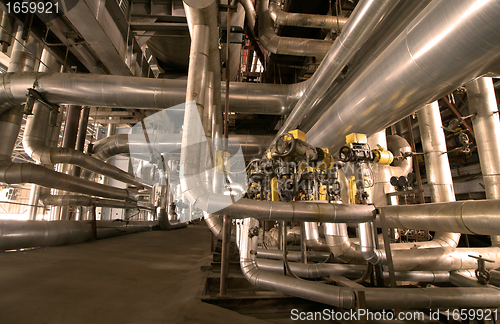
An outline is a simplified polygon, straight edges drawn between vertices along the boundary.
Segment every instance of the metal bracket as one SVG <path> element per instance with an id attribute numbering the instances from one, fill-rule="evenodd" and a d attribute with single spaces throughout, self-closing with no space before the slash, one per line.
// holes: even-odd
<path id="1" fill-rule="evenodd" d="M 51 103 L 46 100 L 41 93 L 32 88 L 29 88 L 28 91 L 27 99 L 25 105 L 23 113 L 27 115 L 32 115 L 33 113 L 33 109 L 35 102 L 39 102 L 47 107 L 52 111 L 57 111 L 59 110 L 59 106 Z"/>
<path id="2" fill-rule="evenodd" d="M 475 271 L 476 278 L 478 279 L 478 283 L 485 285 L 490 281 L 490 272 L 486 270 L 485 262 L 486 263 L 487 262 L 494 263 L 495 261 L 483 258 L 482 257 L 481 255 L 477 256 L 469 255 L 469 257 L 476 259 L 478 264 L 478 268 Z"/>

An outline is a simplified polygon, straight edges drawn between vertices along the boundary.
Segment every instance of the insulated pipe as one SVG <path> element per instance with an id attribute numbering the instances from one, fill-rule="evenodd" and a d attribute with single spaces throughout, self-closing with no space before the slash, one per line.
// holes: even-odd
<path id="1" fill-rule="evenodd" d="M 325 263 L 302 264 L 304 263 L 289 262 L 289 265 L 292 272 L 299 277 L 313 279 L 331 276 L 343 276 L 353 280 L 359 278 L 366 272 L 366 265 L 339 264 Z M 433 283 L 450 282 L 450 275 L 449 271 L 399 271 L 394 273 L 397 281 L 407 281 Z M 272 272 L 283 273 L 283 261 L 261 259 L 258 252 L 256 261 L 259 268 L 263 270 Z M 384 272 L 384 279 L 389 279 L 389 272 Z"/>
<path id="2" fill-rule="evenodd" d="M 467 93 L 469 101 L 470 113 L 475 115 L 472 119 L 477 146 L 487 199 L 500 199 L 500 122 L 498 112 L 498 107 L 492 79 L 487 77 L 483 77 L 466 84 Z M 500 238 L 497 231 L 491 238 L 493 246 L 500 246 Z"/>
<path id="3" fill-rule="evenodd" d="M 23 139 L 23 145 L 26 152 L 31 158 L 40 163 L 46 165 L 53 165 L 59 163 L 73 164 L 97 173 L 109 176 L 115 179 L 138 186 L 142 186 L 142 184 L 136 180 L 134 176 L 129 174 L 118 168 L 89 156 L 81 152 L 71 148 L 52 148 L 46 146 L 47 136 L 47 127 L 51 112 L 44 104 L 36 103 L 33 109 L 33 115 L 28 116 L 27 120 L 25 133 Z M 75 143 L 73 141 L 73 148 Z"/>
<path id="4" fill-rule="evenodd" d="M 0 250 L 12 250 L 44 246 L 53 246 L 80 243 L 88 241 L 92 239 L 92 221 L 26 221 L 0 220 Z M 99 239 L 150 230 L 156 225 L 156 222 L 137 222 L 97 221 L 97 238 Z"/>
<path id="5" fill-rule="evenodd" d="M 500 7 L 496 1 L 460 1 L 451 6 L 447 0 L 433 0 L 391 44 L 352 84 L 306 135 L 307 142 L 316 147 L 328 147 L 332 153 L 337 152 L 344 143 L 345 135 L 354 132 L 364 133 L 370 135 L 392 124 L 414 112 L 423 105 L 452 91 L 462 84 L 487 71 L 489 66 L 500 59 Z M 462 40 L 468 40 L 465 47 Z M 458 57 L 456 48 L 460 48 Z"/>
<path id="6" fill-rule="evenodd" d="M 275 249 L 269 249 L 257 248 L 257 256 L 258 258 L 278 260 L 283 260 L 283 251 Z M 307 254 L 308 259 L 325 260 L 329 257 L 330 253 L 324 252 L 308 251 Z M 287 261 L 294 261 L 298 262 L 302 261 L 301 256 L 301 252 L 293 251 L 288 251 L 287 256 Z"/>
<path id="7" fill-rule="evenodd" d="M 417 113 L 425 162 L 428 183 L 432 202 L 455 202 L 455 196 L 452 177 L 448 159 L 446 143 L 439 106 L 437 100 L 421 109 Z M 442 241 L 446 245 L 454 247 L 458 245 L 460 238 L 460 234 L 447 232 L 436 232 L 433 241 Z"/>
<path id="8" fill-rule="evenodd" d="M 120 134 L 98 140 L 94 144 L 92 156 L 100 160 L 105 161 L 116 155 L 123 154 L 130 154 L 130 150 L 136 154 L 144 154 L 145 159 L 149 159 L 150 153 L 149 148 L 144 145 L 144 136 L 141 134 Z M 241 146 L 242 152 L 245 159 L 249 159 L 253 157 L 261 157 L 271 142 L 273 138 L 272 136 L 250 135 L 232 134 L 229 138 L 233 141 L 237 141 Z M 154 151 L 161 152 L 170 152 L 181 149 L 181 136 L 172 134 L 168 137 L 170 141 L 166 142 L 162 138 L 162 142 L 152 141 L 151 145 Z"/>
<path id="9" fill-rule="evenodd" d="M 298 280 L 294 278 L 262 270 L 258 267 L 255 254 L 257 247 L 258 236 L 250 238 L 249 234 L 251 229 L 259 225 L 255 219 L 245 218 L 242 224 L 238 226 L 238 239 L 240 255 L 240 265 L 245 278 L 252 284 L 263 289 L 278 291 L 290 295 L 338 307 L 347 308 L 351 308 L 355 307 L 355 294 L 352 288 L 323 285 L 317 282 Z"/>
<path id="10" fill-rule="evenodd" d="M 385 215 L 387 225 L 391 227 L 438 231 L 451 231 L 464 234 L 487 235 L 497 235 L 500 231 L 500 200 L 475 200 L 441 203 L 436 203 L 417 205 L 385 206 L 381 208 Z"/>
<path id="11" fill-rule="evenodd" d="M 296 275 L 303 278 L 315 279 L 317 278 L 333 276 L 344 276 L 351 279 L 356 279 L 361 277 L 366 270 L 366 265 L 360 265 L 333 264 L 329 263 L 311 263 L 305 264 L 303 263 L 289 262 L 290 270 Z M 276 260 L 262 259 L 257 256 L 256 262 L 258 267 L 264 271 L 283 273 L 283 262 Z"/>
<path id="12" fill-rule="evenodd" d="M 215 123 L 214 124 L 216 137 L 222 138 L 222 107 L 220 92 L 221 94 L 221 85 L 220 81 L 221 69 L 219 46 L 219 38 L 218 19 L 219 15 L 218 10 L 218 2 L 214 0 L 184 0 L 183 3 L 190 34 L 193 35 L 193 25 L 207 25 L 210 31 L 209 38 L 205 40 L 208 42 L 209 49 L 208 56 L 208 69 L 206 73 L 213 72 L 214 78 L 213 88 L 214 94 L 213 99 Z"/>
<path id="13" fill-rule="evenodd" d="M 269 13 L 275 24 L 287 26 L 309 27 L 314 28 L 322 28 L 327 29 L 342 30 L 348 21 L 348 18 L 339 16 L 321 15 L 306 14 L 285 12 L 281 8 L 281 1 L 275 0 L 269 0 Z M 351 13 L 351 15 L 349 19 L 353 18 Z M 356 7 L 357 9 L 360 3 Z"/>
<path id="14" fill-rule="evenodd" d="M 427 105 L 417 112 L 425 162 L 427 174 L 427 180 L 431 196 L 433 202 L 446 202 L 455 201 L 455 197 L 451 172 L 448 159 L 446 143 L 444 132 L 442 126 L 441 116 L 439 106 L 437 100 L 431 104 Z"/>
<path id="15" fill-rule="evenodd" d="M 246 218 L 238 227 L 238 244 L 240 252 L 240 265 L 245 278 L 255 286 L 265 289 L 277 291 L 294 296 L 343 308 L 356 308 L 355 300 L 360 290 L 364 291 L 366 304 L 366 309 L 389 309 L 398 304 L 398 309 L 406 309 L 438 307 L 454 307 L 471 308 L 498 307 L 500 303 L 500 295 L 497 289 L 487 288 L 400 288 L 396 290 L 387 288 L 368 288 L 356 289 L 345 287 L 323 285 L 316 282 L 298 280 L 294 278 L 264 271 L 258 267 L 255 253 L 257 246 L 257 237 L 248 235 L 259 224 L 255 219 Z"/>
<path id="16" fill-rule="evenodd" d="M 487 199 L 500 199 L 500 121 L 498 111 L 499 111 L 492 79 L 487 77 L 482 77 L 466 84 L 467 93 L 469 101 L 470 113 L 475 115 L 472 119 L 481 168 L 483 176 Z"/>
<path id="17" fill-rule="evenodd" d="M 278 132 L 272 143 L 276 142 L 280 136 L 297 127 L 313 105 L 318 99 L 323 97 L 330 86 L 341 73 L 346 64 L 350 61 L 356 52 L 370 37 L 380 21 L 392 10 L 399 0 L 383 1 L 385 0 L 373 1 L 366 0 L 358 3 L 350 17 L 342 33 L 335 41 L 328 51 L 317 70 L 311 78 L 308 87 Z"/>
<path id="18" fill-rule="evenodd" d="M 319 231 L 317 223 L 313 222 L 305 222 L 304 225 L 305 231 L 304 231 L 306 246 L 311 249 L 315 251 L 329 251 L 329 248 L 325 241 L 325 239 L 320 238 L 319 233 Z"/>
<path id="19" fill-rule="evenodd" d="M 186 80 L 176 80 L 145 78 L 109 75 L 62 73 L 23 73 L 9 74 L 1 74 L 0 81 L 0 113 L 15 105 L 21 104 L 26 101 L 27 89 L 32 88 L 35 80 L 37 84 L 37 91 L 43 94 L 46 100 L 54 104 L 70 104 L 84 106 L 93 106 L 113 108 L 146 109 L 165 109 L 185 102 Z M 256 84 L 239 82 L 230 84 L 230 111 L 240 113 L 283 115 L 288 114 L 301 95 L 307 85 L 307 81 L 289 85 Z M 221 93 L 220 81 L 214 79 L 214 102 L 216 101 L 217 93 Z M 223 103 L 219 108 L 225 107 Z"/>
<path id="20" fill-rule="evenodd" d="M 252 217 L 261 220 L 285 221 L 298 222 L 296 221 L 319 222 L 346 223 L 355 223 L 366 222 L 375 220 L 376 210 L 373 205 L 353 205 L 305 202 L 290 202 L 268 201 L 261 201 L 242 198 L 231 205 L 215 213 L 224 214 L 237 219 L 245 218 L 245 216 L 250 210 L 252 213 Z"/>
<path id="21" fill-rule="evenodd" d="M 61 206 L 94 206 L 98 207 L 121 208 L 126 208 L 130 209 L 137 208 L 137 202 L 127 202 L 107 199 L 95 198 L 87 196 L 75 195 L 50 195 L 48 196 L 41 196 L 41 200 L 43 201 L 44 205 Z"/>
<path id="22" fill-rule="evenodd" d="M 74 149 L 76 144 L 78 129 L 79 122 L 81 111 L 81 106 L 69 105 L 66 110 L 66 116 L 65 125 L 62 142 L 61 147 L 64 148 Z"/>
<path id="23" fill-rule="evenodd" d="M 79 122 L 77 138 L 75 148 L 78 151 L 83 152 L 84 150 L 85 142 L 87 134 L 88 121 L 90 112 L 90 107 L 84 107 L 81 114 L 80 122 Z"/>
<path id="24" fill-rule="evenodd" d="M 275 54 L 302 56 L 313 56 L 321 58 L 325 56 L 332 44 L 331 41 L 312 39 L 288 37 L 282 37 L 277 35 L 274 31 L 274 23 L 269 14 L 268 1 L 264 0 L 259 3 L 258 26 L 259 43 L 268 51 Z"/>
<path id="25" fill-rule="evenodd" d="M 393 41 L 423 9 L 429 4 L 431 0 L 422 0 L 420 1 L 400 1 L 392 11 L 379 24 L 373 33 L 374 37 L 369 38 L 366 42 L 356 53 L 349 63 L 346 70 L 342 73 L 342 78 L 338 78 L 332 85 L 327 92 L 324 97 L 319 100 L 311 107 L 310 111 L 304 118 L 300 124 L 302 130 L 306 132 L 318 121 L 328 108 L 330 108 L 345 91 L 359 76 Z M 383 37 L 378 36 L 383 34 Z"/>

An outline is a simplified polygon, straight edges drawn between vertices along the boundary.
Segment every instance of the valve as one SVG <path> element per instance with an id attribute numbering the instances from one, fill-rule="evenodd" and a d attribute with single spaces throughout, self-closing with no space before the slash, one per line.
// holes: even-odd
<path id="1" fill-rule="evenodd" d="M 478 267 L 475 271 L 476 278 L 478 279 L 478 283 L 485 285 L 490 281 L 490 273 L 486 268 L 485 263 L 486 265 L 486 262 L 494 263 L 494 261 L 483 258 L 480 254 L 477 258 L 477 256 L 470 255 L 468 256 L 477 260 Z"/>
<path id="2" fill-rule="evenodd" d="M 274 150 L 276 155 L 282 158 L 286 158 L 289 160 L 297 161 L 308 160 L 311 162 L 315 162 L 323 160 L 327 154 L 323 149 L 315 147 L 305 142 L 305 135 L 302 131 L 298 130 L 294 130 L 280 136 L 276 142 Z"/>

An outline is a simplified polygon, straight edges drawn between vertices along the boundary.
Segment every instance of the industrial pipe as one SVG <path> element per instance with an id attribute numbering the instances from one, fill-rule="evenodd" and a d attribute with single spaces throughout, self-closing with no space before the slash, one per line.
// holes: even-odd
<path id="1" fill-rule="evenodd" d="M 269 0 L 269 13 L 275 24 L 286 26 L 292 26 L 318 28 L 331 29 L 341 31 L 348 21 L 347 17 L 338 16 L 306 14 L 285 12 L 281 8 L 281 1 L 275 0 Z M 353 17 L 351 13 L 350 20 Z M 360 3 L 356 7 L 357 9 Z"/>
<path id="2" fill-rule="evenodd" d="M 445 95 L 464 83 L 487 71 L 489 66 L 500 59 L 500 38 L 497 33 L 500 28 L 500 6 L 494 1 L 460 1 L 451 6 L 447 0 L 433 0 L 391 44 L 352 84 L 306 135 L 307 142 L 316 147 L 328 147 L 331 152 L 337 152 L 344 143 L 344 136 L 355 131 L 370 135 L 391 125 L 414 112 L 423 105 Z M 461 49 L 458 57 L 456 47 Z M 468 40 L 465 47 L 462 40 Z"/>
<path id="3" fill-rule="evenodd" d="M 258 29 L 259 43 L 268 51 L 275 54 L 303 56 L 312 56 L 320 58 L 323 58 L 332 44 L 331 41 L 312 39 L 288 37 L 282 37 L 277 35 L 274 31 L 274 23 L 269 13 L 269 1 L 265 0 L 259 3 L 258 24 Z M 254 7 L 250 4 L 244 5 L 246 11 L 249 6 Z"/>
<path id="4" fill-rule="evenodd" d="M 53 246 L 79 243 L 88 241 L 92 239 L 92 221 L 26 221 L 0 220 L 0 250 L 13 250 L 43 246 Z M 126 234 L 152 230 L 157 224 L 156 222 L 102 221 L 97 221 L 97 238 L 99 239 Z"/>
<path id="5" fill-rule="evenodd" d="M 62 73 L 5 73 L 0 78 L 0 114 L 14 105 L 22 104 L 26 101 L 27 89 L 32 88 L 35 80 L 37 84 L 36 90 L 42 94 L 48 102 L 55 104 L 68 104 L 114 108 L 147 109 L 166 109 L 185 102 L 186 80 L 156 79 L 109 75 Z M 230 111 L 240 113 L 282 115 L 288 114 L 301 95 L 307 85 L 307 81 L 289 85 L 280 85 L 245 83 L 230 83 Z M 219 84 L 219 93 L 221 93 L 220 83 L 215 80 L 214 85 Z M 215 89 L 213 94 L 218 94 Z"/>
<path id="6" fill-rule="evenodd" d="M 301 122 L 305 115 L 307 115 L 312 105 L 319 99 L 324 96 L 329 87 L 341 73 L 345 66 L 352 58 L 358 49 L 366 42 L 382 19 L 390 13 L 399 0 L 383 1 L 367 1 L 361 1 L 357 4 L 348 21 L 343 32 L 335 41 L 328 51 L 317 70 L 311 78 L 306 90 L 278 132 L 273 142 L 277 141 L 279 137 L 291 130 L 295 129 Z"/>

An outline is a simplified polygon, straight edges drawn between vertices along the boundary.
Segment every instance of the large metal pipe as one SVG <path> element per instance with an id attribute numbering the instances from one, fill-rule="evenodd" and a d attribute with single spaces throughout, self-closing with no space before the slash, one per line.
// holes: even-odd
<path id="1" fill-rule="evenodd" d="M 311 107 L 319 98 L 323 97 L 326 92 L 332 83 L 338 78 L 345 66 L 352 58 L 356 52 L 369 38 L 380 21 L 392 10 L 399 0 L 383 1 L 371 1 L 367 0 L 359 2 L 350 17 L 343 32 L 335 41 L 328 51 L 317 70 L 311 78 L 308 87 L 278 132 L 274 140 L 275 141 L 283 134 L 296 128 L 301 122 L 305 115 L 307 115 Z"/>
<path id="2" fill-rule="evenodd" d="M 53 246 L 79 243 L 88 241 L 92 239 L 92 221 L 26 221 L 0 220 L 0 250 L 12 250 L 44 246 Z M 99 239 L 126 234 L 152 230 L 157 224 L 156 222 L 139 222 L 97 221 L 97 238 Z"/>
<path id="3" fill-rule="evenodd" d="M 45 205 L 60 206 L 94 206 L 98 207 L 121 208 L 128 208 L 130 209 L 137 208 L 137 202 L 128 202 L 115 200 L 96 198 L 91 197 L 87 196 L 77 195 L 50 195 L 46 196 L 42 195 L 41 199 Z"/>
<path id="4" fill-rule="evenodd" d="M 311 281 L 300 281 L 294 278 L 262 270 L 258 267 L 255 254 L 257 247 L 257 236 L 250 238 L 249 234 L 254 227 L 258 226 L 258 222 L 255 219 L 245 218 L 242 225 L 238 225 L 238 243 L 240 254 L 240 265 L 245 278 L 252 284 L 260 288 L 277 291 L 290 295 L 326 304 L 344 308 L 353 308 L 355 305 L 355 295 L 353 288 L 330 286 Z"/>
<path id="5" fill-rule="evenodd" d="M 339 264 L 325 263 L 315 263 L 307 264 L 292 262 L 290 262 L 289 265 L 292 272 L 299 277 L 313 279 L 331 276 L 343 276 L 353 280 L 359 278 L 366 272 L 366 265 Z M 407 281 L 433 283 L 444 282 L 450 282 L 450 273 L 447 271 L 399 271 L 394 273 L 397 281 Z M 256 261 L 259 268 L 263 270 L 272 272 L 283 273 L 283 262 L 275 260 L 268 260 L 260 258 L 258 252 Z M 389 272 L 384 272 L 384 278 L 388 280 Z"/>
<path id="6" fill-rule="evenodd" d="M 427 176 L 427 180 L 430 191 L 432 202 L 455 202 L 455 195 L 452 176 L 448 158 L 446 143 L 439 106 L 437 100 L 421 109 L 417 113 L 425 162 Z M 445 232 L 436 232 L 433 240 L 445 242 L 451 246 L 456 247 L 460 239 L 460 233 L 452 233 L 447 231 Z"/>
<path id="7" fill-rule="evenodd" d="M 348 21 L 347 17 L 324 15 L 319 15 L 296 13 L 286 12 L 281 9 L 281 1 L 275 0 L 269 0 L 269 13 L 275 24 L 287 26 L 294 26 L 316 28 L 320 28 L 338 30 L 338 31 L 342 30 Z M 348 18 L 352 19 L 352 15 Z M 359 4 L 355 7 L 358 8 Z"/>
<path id="8" fill-rule="evenodd" d="M 146 109 L 165 109 L 185 102 L 186 80 L 175 80 L 132 77 L 109 75 L 62 73 L 33 73 L 11 74 L 7 73 L 0 76 L 0 113 L 15 105 L 26 102 L 27 89 L 32 88 L 35 81 L 37 82 L 37 91 L 43 94 L 47 101 L 56 104 L 70 104 L 84 106 L 93 106 L 115 108 Z M 307 85 L 307 81 L 289 85 L 280 85 L 245 83 L 230 83 L 230 111 L 240 113 L 283 115 L 288 114 L 301 95 Z M 214 80 L 214 94 L 221 93 L 220 81 Z M 219 85 L 217 90 L 215 85 Z"/>
<path id="9" fill-rule="evenodd" d="M 300 124 L 302 130 L 307 132 L 337 100 L 345 91 L 359 76 L 392 42 L 409 24 L 432 0 L 422 0 L 420 1 L 400 1 L 387 17 L 383 19 L 373 33 L 374 37 L 370 37 L 349 62 L 347 70 L 343 72 L 342 78 L 338 78 L 323 97 L 312 106 L 308 115 L 306 115 Z M 383 37 L 378 36 L 383 34 Z"/>
<path id="10" fill-rule="evenodd" d="M 330 152 L 336 152 L 344 143 L 344 136 L 355 131 L 370 135 L 392 124 L 414 112 L 423 105 L 452 91 L 462 84 L 487 71 L 489 66 L 500 58 L 500 37 L 498 32 L 500 28 L 500 7 L 496 1 L 460 1 L 450 7 L 446 0 L 433 0 L 391 44 L 352 84 L 311 129 L 306 136 L 307 141 L 314 146 L 330 148 Z M 461 48 L 458 58 L 456 48 Z M 467 46 L 462 42 L 467 39 Z"/>
<path id="11" fill-rule="evenodd" d="M 475 115 L 472 119 L 477 146 L 487 199 L 500 199 L 500 121 L 498 117 L 498 107 L 492 79 L 488 77 L 483 77 L 466 84 L 467 93 L 469 101 L 470 112 Z M 492 245 L 496 246 L 500 246 L 500 237 L 496 231 L 491 237 Z"/>
<path id="12" fill-rule="evenodd" d="M 307 202 L 290 202 L 268 201 L 261 201 L 242 198 L 226 208 L 220 210 L 215 213 L 229 215 L 233 218 L 244 218 L 251 209 L 253 219 L 254 218 L 261 220 L 288 221 L 295 222 L 299 221 L 314 222 L 353 223 L 357 223 L 371 221 L 375 220 L 376 210 L 373 205 L 353 205 Z"/>
<path id="13" fill-rule="evenodd" d="M 303 56 L 312 56 L 322 58 L 325 56 L 333 42 L 331 41 L 304 38 L 284 37 L 278 36 L 274 31 L 274 23 L 269 14 L 269 1 L 265 0 L 259 3 L 258 18 L 258 25 L 259 43 L 267 50 L 272 53 L 277 54 Z"/>
<path id="14" fill-rule="evenodd" d="M 465 308 L 474 307 L 478 308 L 485 307 L 498 307 L 500 303 L 500 295 L 497 289 L 487 288 L 469 288 L 465 290 L 461 288 L 401 288 L 397 289 L 389 288 L 369 288 L 365 287 L 358 289 L 325 285 L 316 282 L 301 280 L 265 271 L 259 268 L 255 253 L 257 249 L 257 237 L 249 235 L 258 224 L 255 219 L 246 218 L 238 227 L 238 245 L 240 252 L 240 265 L 245 278 L 255 286 L 265 289 L 277 291 L 294 296 L 343 308 L 353 308 L 360 305 L 356 303 L 356 297 L 362 289 L 365 296 L 365 308 L 370 309 L 388 309 L 398 305 L 398 309 L 407 309 L 437 307 L 461 307 Z"/>
<path id="15" fill-rule="evenodd" d="M 498 107 L 492 79 L 487 77 L 482 77 L 466 84 L 467 93 L 469 101 L 470 113 L 475 115 L 472 119 L 477 146 L 487 199 L 500 199 L 500 121 L 498 113 Z"/>
<path id="16" fill-rule="evenodd" d="M 221 96 L 219 95 L 221 92 L 221 85 L 220 81 L 221 69 L 219 46 L 219 38 L 218 19 L 219 15 L 218 10 L 218 5 L 217 1 L 211 0 L 184 0 L 183 3 L 190 34 L 193 35 L 193 25 L 206 25 L 210 30 L 209 38 L 205 40 L 208 42 L 209 49 L 208 56 L 208 69 L 206 73 L 213 72 L 214 78 L 213 88 L 214 94 L 213 99 L 214 118 L 215 122 L 213 126 L 215 127 L 215 132 L 218 138 L 222 138 L 222 111 Z"/>
<path id="17" fill-rule="evenodd" d="M 500 233 L 500 200 L 495 200 L 468 201 L 463 201 L 443 203 L 436 203 L 417 205 L 386 206 L 381 208 L 385 215 L 387 226 L 400 228 L 439 231 L 451 231 L 464 234 L 493 235 Z"/>
<path id="18" fill-rule="evenodd" d="M 417 115 L 419 121 L 419 125 L 427 175 L 427 181 L 430 191 L 432 202 L 446 202 L 455 201 L 455 197 L 451 172 L 448 159 L 446 143 L 444 132 L 442 125 L 441 116 L 439 106 L 437 100 L 418 111 Z"/>
<path id="19" fill-rule="evenodd" d="M 23 139 L 23 145 L 27 154 L 36 161 L 45 165 L 53 165 L 59 163 L 64 163 L 76 165 L 94 172 L 108 176 L 118 180 L 138 186 L 142 186 L 142 184 L 136 180 L 134 176 L 116 167 L 91 157 L 73 148 L 52 148 L 46 146 L 47 138 L 47 129 L 51 113 L 47 106 L 36 102 L 33 109 L 33 115 L 28 116 L 27 120 L 25 133 Z M 72 143 L 74 148 L 74 140 Z"/>

